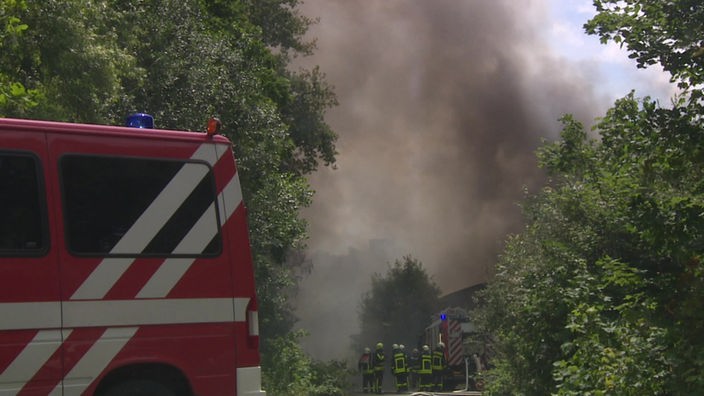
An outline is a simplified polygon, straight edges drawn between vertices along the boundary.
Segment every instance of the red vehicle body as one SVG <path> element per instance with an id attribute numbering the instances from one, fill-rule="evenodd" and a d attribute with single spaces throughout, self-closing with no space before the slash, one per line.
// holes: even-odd
<path id="1" fill-rule="evenodd" d="M 440 341 L 445 345 L 444 352 L 447 364 L 447 369 L 444 377 L 444 384 L 447 390 L 453 390 L 462 384 L 466 390 L 473 389 L 481 390 L 484 386 L 477 374 L 485 370 L 486 366 L 483 359 L 485 346 L 477 342 L 477 337 L 472 337 L 477 333 L 465 309 L 458 307 L 448 307 L 432 317 L 433 321 L 425 330 L 425 343 L 434 350 Z"/>
<path id="2" fill-rule="evenodd" d="M 426 344 L 434 349 L 439 342 L 443 342 L 445 346 L 444 353 L 448 367 L 454 367 L 464 365 L 465 352 L 463 349 L 463 343 L 464 335 L 467 331 L 468 322 L 467 315 L 461 308 L 447 308 L 437 315 L 437 319 L 432 324 L 426 328 Z"/>
<path id="3" fill-rule="evenodd" d="M 231 143 L 223 136 L 201 133 L 9 119 L 0 119 L 0 394 L 39 395 L 265 395 L 261 388 L 256 295 L 245 212 Z"/>

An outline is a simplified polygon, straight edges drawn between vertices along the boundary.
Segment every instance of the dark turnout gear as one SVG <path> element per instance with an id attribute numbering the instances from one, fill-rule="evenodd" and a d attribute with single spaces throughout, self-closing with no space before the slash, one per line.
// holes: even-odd
<path id="1" fill-rule="evenodd" d="M 396 388 L 397 392 L 408 390 L 408 373 L 407 358 L 405 353 L 400 347 L 393 350 L 393 363 L 392 370 L 394 375 Z"/>
<path id="2" fill-rule="evenodd" d="M 382 343 L 378 343 L 374 352 L 372 362 L 373 362 L 374 378 L 373 387 L 372 391 L 376 393 L 382 393 L 383 376 L 385 368 L 385 357 Z"/>
<path id="3" fill-rule="evenodd" d="M 417 389 L 419 381 L 420 359 L 420 353 L 418 349 L 414 348 L 411 353 L 408 360 L 409 370 L 409 388 Z"/>
<path id="4" fill-rule="evenodd" d="M 431 391 L 433 387 L 432 376 L 432 355 L 428 346 L 424 345 L 420 357 L 420 363 L 418 371 L 419 377 L 419 391 Z"/>
<path id="5" fill-rule="evenodd" d="M 447 367 L 443 343 L 438 343 L 436 348 L 432 355 L 432 376 L 433 386 L 434 390 L 439 391 L 443 390 L 444 383 L 443 379 L 445 371 Z"/>
<path id="6" fill-rule="evenodd" d="M 358 364 L 358 369 L 362 377 L 362 392 L 367 393 L 372 392 L 373 388 L 374 376 L 374 372 L 372 364 L 372 356 L 371 352 L 369 348 L 365 348 L 364 352 L 360 358 Z"/>

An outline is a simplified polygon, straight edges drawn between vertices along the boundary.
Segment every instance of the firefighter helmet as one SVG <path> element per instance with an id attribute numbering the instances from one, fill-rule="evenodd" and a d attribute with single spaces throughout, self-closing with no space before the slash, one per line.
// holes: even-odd
<path id="1" fill-rule="evenodd" d="M 379 350 L 379 349 L 383 349 L 383 343 L 379 342 L 376 345 L 376 349 Z"/>
<path id="2" fill-rule="evenodd" d="M 364 349 L 364 353 L 368 353 L 367 354 L 371 352 L 370 348 L 366 347 Z"/>
<path id="3" fill-rule="evenodd" d="M 397 350 L 399 348 L 398 344 L 393 344 L 392 347 L 393 350 Z"/>
<path id="4" fill-rule="evenodd" d="M 422 349 L 424 352 L 428 352 L 430 350 L 428 345 L 423 345 Z"/>
<path id="5" fill-rule="evenodd" d="M 440 349 L 444 349 L 445 347 L 445 346 L 443 342 L 439 342 L 437 345 L 438 348 Z"/>
<path id="6" fill-rule="evenodd" d="M 402 343 L 401 345 L 400 343 L 399 348 L 401 351 L 405 350 L 405 347 Z"/>

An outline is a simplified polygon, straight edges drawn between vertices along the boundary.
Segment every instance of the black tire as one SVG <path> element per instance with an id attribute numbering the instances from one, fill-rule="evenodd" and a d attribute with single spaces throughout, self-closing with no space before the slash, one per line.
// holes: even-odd
<path id="1" fill-rule="evenodd" d="M 163 384 L 156 381 L 148 380 L 129 380 L 117 384 L 108 389 L 102 396 L 177 396 L 176 392 Z"/>

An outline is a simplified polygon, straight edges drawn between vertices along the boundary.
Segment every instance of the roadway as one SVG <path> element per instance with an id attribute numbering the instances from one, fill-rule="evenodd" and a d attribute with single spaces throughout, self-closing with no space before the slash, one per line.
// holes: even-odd
<path id="1" fill-rule="evenodd" d="M 408 396 L 481 396 L 481 391 L 477 391 L 459 390 L 431 392 L 411 391 L 397 393 L 395 389 L 393 377 L 389 378 L 385 376 L 383 386 L 382 385 L 383 394 L 387 395 Z M 365 393 L 361 392 L 361 376 L 352 376 L 352 384 L 358 384 L 359 387 L 349 393 L 345 394 L 348 396 L 354 396 L 373 395 L 370 393 Z M 464 387 L 466 383 L 462 383 L 456 387 Z"/>
<path id="2" fill-rule="evenodd" d="M 481 392 L 475 391 L 455 390 L 457 391 L 433 392 L 419 392 L 397 393 L 394 391 L 386 391 L 382 394 L 390 395 L 405 396 L 481 396 Z M 349 395 L 354 396 L 371 395 L 368 393 L 354 392 Z"/>

